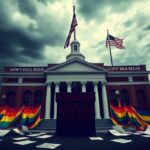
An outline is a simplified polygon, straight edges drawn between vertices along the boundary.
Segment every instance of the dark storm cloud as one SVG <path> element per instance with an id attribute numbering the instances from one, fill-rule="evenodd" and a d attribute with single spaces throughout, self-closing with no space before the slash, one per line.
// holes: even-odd
<path id="1" fill-rule="evenodd" d="M 35 4 L 33 0 L 27 0 L 21 1 L 23 0 L 16 0 L 18 1 L 17 5 L 18 4 L 19 9 L 21 13 L 26 14 L 31 17 L 35 17 L 37 13 L 37 9 Z"/>
<path id="2" fill-rule="evenodd" d="M 64 37 L 64 32 L 63 27 L 64 27 L 58 20 L 54 18 L 53 14 L 46 14 L 49 16 L 41 16 L 38 14 L 37 7 L 37 2 L 40 0 L 34 0 L 34 2 L 31 0 L 3 0 L 5 1 L 0 1 L 0 70 L 5 65 L 13 65 L 28 64 L 33 65 L 37 61 L 36 60 L 40 61 L 45 59 L 44 52 L 45 45 L 53 47 L 61 45 L 61 47 L 63 47 Z M 23 22 L 21 24 L 13 20 L 14 11 L 24 15 L 29 17 L 30 18 L 26 21 L 27 20 L 23 20 L 27 18 L 20 18 Z M 31 19 L 31 24 L 28 20 Z M 44 1 L 42 2 L 46 3 L 46 0 Z M 24 22 L 27 25 L 23 25 Z M 51 61 L 51 58 L 48 60 Z"/>
<path id="3" fill-rule="evenodd" d="M 53 3 L 57 1 L 60 1 L 58 0 L 38 0 L 38 2 L 40 2 L 44 4 L 45 5 L 47 5 L 49 3 Z"/>
<path id="4" fill-rule="evenodd" d="M 95 18 L 99 17 L 99 20 L 103 20 L 107 14 L 107 16 L 112 15 L 110 14 L 114 12 L 119 13 L 124 12 L 130 8 L 135 1 L 129 0 L 82 0 L 84 1 L 78 0 L 79 10 L 82 15 L 88 20 L 93 19 L 97 19 Z M 140 0 L 136 0 L 137 3 Z"/>

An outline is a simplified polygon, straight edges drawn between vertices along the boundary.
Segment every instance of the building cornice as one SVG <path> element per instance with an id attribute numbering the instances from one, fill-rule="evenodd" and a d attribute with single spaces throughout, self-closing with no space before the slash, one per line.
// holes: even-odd
<path id="1" fill-rule="evenodd" d="M 1 86 L 46 86 L 46 83 L 2 83 Z"/>
<path id="2" fill-rule="evenodd" d="M 150 74 L 150 71 L 139 71 L 141 72 L 137 71 L 133 72 L 129 71 L 127 72 L 108 72 L 108 76 L 111 75 L 130 75 L 135 74 L 133 75 L 137 74 L 135 75 L 141 74 L 139 75 L 143 74 L 147 75 Z"/>
<path id="3" fill-rule="evenodd" d="M 150 82 L 107 82 L 107 85 L 150 85 Z"/>

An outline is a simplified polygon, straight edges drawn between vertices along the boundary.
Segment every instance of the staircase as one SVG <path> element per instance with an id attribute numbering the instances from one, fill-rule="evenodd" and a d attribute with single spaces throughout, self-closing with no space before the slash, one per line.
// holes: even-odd
<path id="1" fill-rule="evenodd" d="M 38 131 L 36 130 L 42 131 L 46 131 L 55 133 L 56 129 L 56 119 L 43 119 L 41 122 L 41 123 L 35 128 L 31 130 Z M 101 132 L 106 131 L 110 129 L 112 129 L 112 123 L 110 119 L 97 119 L 95 120 L 96 132 Z"/>

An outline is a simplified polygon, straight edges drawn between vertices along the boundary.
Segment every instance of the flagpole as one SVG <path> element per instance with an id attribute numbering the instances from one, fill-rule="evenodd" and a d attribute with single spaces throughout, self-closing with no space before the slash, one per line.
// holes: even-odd
<path id="1" fill-rule="evenodd" d="M 74 40 L 76 40 L 76 29 L 74 27 Z M 75 4 L 73 4 L 73 16 L 75 13 Z"/>
<path id="2" fill-rule="evenodd" d="M 109 43 L 108 41 L 109 45 L 110 56 L 111 62 L 112 67 L 113 66 L 113 62 L 111 49 L 109 38 L 109 30 L 107 28 L 107 36 Z"/>

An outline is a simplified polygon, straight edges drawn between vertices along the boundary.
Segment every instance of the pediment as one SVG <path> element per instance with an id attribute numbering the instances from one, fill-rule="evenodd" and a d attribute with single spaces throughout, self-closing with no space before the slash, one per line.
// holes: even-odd
<path id="1" fill-rule="evenodd" d="M 106 70 L 97 66 L 94 65 L 88 62 L 82 60 L 74 59 L 76 60 L 67 61 L 58 65 L 57 66 L 46 70 L 46 72 L 106 72 Z"/>

